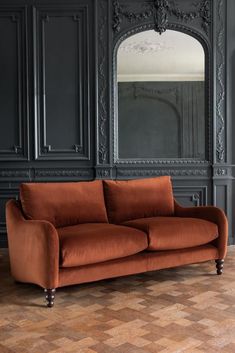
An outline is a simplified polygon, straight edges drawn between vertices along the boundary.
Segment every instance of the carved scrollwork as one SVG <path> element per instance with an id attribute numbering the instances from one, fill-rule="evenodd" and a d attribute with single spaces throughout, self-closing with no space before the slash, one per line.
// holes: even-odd
<path id="1" fill-rule="evenodd" d="M 105 40 L 104 35 L 105 37 L 105 27 L 107 23 L 107 16 L 104 14 L 105 10 L 104 3 L 102 0 L 100 3 L 100 8 L 102 12 L 102 16 L 100 16 L 99 31 L 99 38 L 98 36 L 99 43 L 100 59 L 98 75 L 99 74 L 100 91 L 99 94 L 99 123 L 98 121 L 99 129 L 99 145 L 98 149 L 99 161 L 100 164 L 105 164 L 107 161 L 108 148 L 107 144 L 108 142 L 106 128 L 107 130 L 107 113 L 106 102 L 105 98 L 107 93 L 107 83 L 105 71 L 106 58 L 105 57 L 106 53 Z"/>
<path id="2" fill-rule="evenodd" d="M 214 176 L 220 176 L 218 177 L 225 176 L 227 175 L 227 170 L 223 168 L 217 168 L 219 169 L 215 169 L 214 174 Z"/>
<path id="3" fill-rule="evenodd" d="M 158 176 L 162 176 L 166 175 L 178 177 L 176 176 L 199 176 L 204 177 L 208 176 L 208 171 L 205 169 L 142 169 L 144 170 L 138 169 L 118 169 L 118 176 L 131 177 L 139 177 Z"/>
<path id="4" fill-rule="evenodd" d="M 144 160 L 140 159 L 132 160 L 126 159 L 116 161 L 116 164 L 128 164 L 137 165 L 141 164 L 146 165 L 179 165 L 177 164 L 182 165 L 209 165 L 209 162 L 205 160 L 193 159 L 188 159 L 183 158 L 179 159 L 164 159 Z"/>
<path id="5" fill-rule="evenodd" d="M 30 171 L 28 170 L 7 170 L 3 169 L 5 170 L 0 170 L 0 178 L 29 178 L 30 176 Z"/>
<path id="6" fill-rule="evenodd" d="M 40 170 L 36 169 L 35 172 L 35 176 L 38 177 L 89 177 L 90 175 L 90 174 L 89 170 L 78 170 L 80 169 L 74 170 L 70 170 L 62 169 L 56 170 L 58 169 L 48 170 Z"/>
<path id="7" fill-rule="evenodd" d="M 121 28 L 122 18 L 122 17 L 126 18 L 129 22 L 134 22 L 142 20 L 147 19 L 152 16 L 153 16 L 153 8 L 147 9 L 144 11 L 139 13 L 135 13 L 131 11 L 125 11 L 123 7 L 123 6 L 120 5 L 118 0 L 114 0 L 113 3 L 113 28 L 114 32 L 119 32 Z"/>
<path id="8" fill-rule="evenodd" d="M 225 66 L 224 47 L 224 25 L 222 13 L 222 4 L 223 6 L 222 0 L 220 0 L 218 6 L 219 28 L 217 36 L 217 50 L 218 54 L 217 59 L 218 60 L 217 65 L 217 96 L 216 112 L 217 118 L 216 144 L 217 160 L 219 162 L 224 162 L 225 153 L 224 140 L 224 136 L 225 124 L 223 106 L 224 108 L 225 96 L 224 73 Z"/>
<path id="9" fill-rule="evenodd" d="M 166 31 L 169 19 L 170 16 L 178 19 L 184 22 L 190 22 L 196 19 L 201 19 L 202 23 L 202 27 L 207 35 L 209 31 L 209 27 L 211 23 L 211 15 L 210 2 L 207 0 L 202 0 L 196 3 L 192 4 L 193 8 L 191 11 L 186 12 L 180 9 L 175 1 L 161 0 L 155 0 L 151 3 L 146 5 L 146 9 L 141 12 L 134 13 L 133 11 L 129 11 L 125 9 L 127 5 L 121 5 L 118 0 L 113 0 L 113 31 L 118 33 L 121 29 L 121 26 L 123 18 L 130 22 L 136 22 L 144 20 L 152 17 L 155 24 L 154 28 L 157 33 L 161 34 Z"/>
<path id="10" fill-rule="evenodd" d="M 207 34 L 208 34 L 208 30 L 211 23 L 211 18 L 210 5 L 209 1 L 203 1 L 205 2 L 200 4 L 199 12 L 202 19 L 202 27 Z"/>
<path id="11" fill-rule="evenodd" d="M 156 10 L 154 14 L 155 22 L 155 31 L 161 34 L 166 31 L 166 29 L 168 22 L 168 13 L 170 9 L 170 7 L 168 1 L 164 0 L 155 0 L 154 3 L 155 10 Z"/>
<path id="12" fill-rule="evenodd" d="M 105 169 L 101 168 L 103 169 L 99 168 L 101 169 L 96 169 L 96 177 L 99 179 L 103 179 L 112 177 L 111 176 L 111 170 L 109 169 Z"/>

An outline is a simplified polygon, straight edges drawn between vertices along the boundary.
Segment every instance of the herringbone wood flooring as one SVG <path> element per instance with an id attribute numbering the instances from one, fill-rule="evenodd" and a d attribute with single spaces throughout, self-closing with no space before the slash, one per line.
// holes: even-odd
<path id="1" fill-rule="evenodd" d="M 213 261 L 207 263 L 154 272 L 88 284 L 58 289 L 56 295 L 55 307 L 51 310 L 45 307 L 42 299 L 43 291 L 39 287 L 32 285 L 15 283 L 9 273 L 8 255 L 6 250 L 0 250 L 0 353 L 144 353 L 214 353 L 218 352 L 227 353 L 235 353 L 235 247 L 231 247 L 224 268 L 224 274 L 220 276 L 215 275 L 215 266 Z"/>

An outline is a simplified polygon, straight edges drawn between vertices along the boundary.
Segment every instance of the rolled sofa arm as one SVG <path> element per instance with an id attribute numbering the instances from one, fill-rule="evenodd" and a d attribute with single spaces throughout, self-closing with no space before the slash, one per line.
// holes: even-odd
<path id="1" fill-rule="evenodd" d="M 175 205 L 175 217 L 186 217 L 203 219 L 214 223 L 218 225 L 219 236 L 215 243 L 218 249 L 219 255 L 219 259 L 224 259 L 226 255 L 227 251 L 228 233 L 228 224 L 227 219 L 225 213 L 221 209 L 214 206 L 207 206 L 187 207 L 183 207 L 179 205 L 176 201 L 174 201 Z"/>
<path id="2" fill-rule="evenodd" d="M 21 282 L 27 282 L 37 284 L 44 288 L 54 288 L 58 287 L 59 259 L 59 241 L 57 232 L 54 226 L 50 223 L 46 221 L 32 220 L 26 220 L 23 215 L 20 206 L 18 202 L 14 200 L 9 200 L 6 205 L 6 216 L 8 239 L 10 262 L 12 275 L 17 280 Z"/>

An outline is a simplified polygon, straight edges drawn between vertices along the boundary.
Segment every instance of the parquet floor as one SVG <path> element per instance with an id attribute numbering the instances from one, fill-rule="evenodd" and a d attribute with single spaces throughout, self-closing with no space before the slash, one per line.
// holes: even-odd
<path id="1" fill-rule="evenodd" d="M 227 353 L 235 353 L 235 247 L 231 247 L 225 263 L 224 272 L 222 276 L 215 275 L 215 267 L 213 261 L 203 264 L 186 266 L 176 269 L 164 270 L 122 278 L 64 288 L 57 290 L 56 300 L 54 309 L 47 309 L 44 305 L 42 297 L 43 293 L 41 289 L 33 285 L 15 283 L 9 275 L 8 255 L 6 250 L 0 250 L 0 353 L 142 353 L 214 353 L 218 352 Z"/>

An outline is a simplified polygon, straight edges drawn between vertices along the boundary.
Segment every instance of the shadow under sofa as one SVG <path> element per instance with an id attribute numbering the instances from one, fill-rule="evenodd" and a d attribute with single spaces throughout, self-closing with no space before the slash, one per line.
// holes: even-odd
<path id="1" fill-rule="evenodd" d="M 223 264 L 227 249 L 228 229 L 226 216 L 222 210 L 213 206 L 193 207 L 182 207 L 174 200 L 170 176 L 156 178 L 132 180 L 127 181 L 97 180 L 88 182 L 48 183 L 26 183 L 20 185 L 20 201 L 11 200 L 7 202 L 6 211 L 9 251 L 12 276 L 18 281 L 23 282 L 34 283 L 45 289 L 48 308 L 53 306 L 56 288 L 65 286 L 166 268 L 216 259 L 217 274 L 222 274 Z"/>

